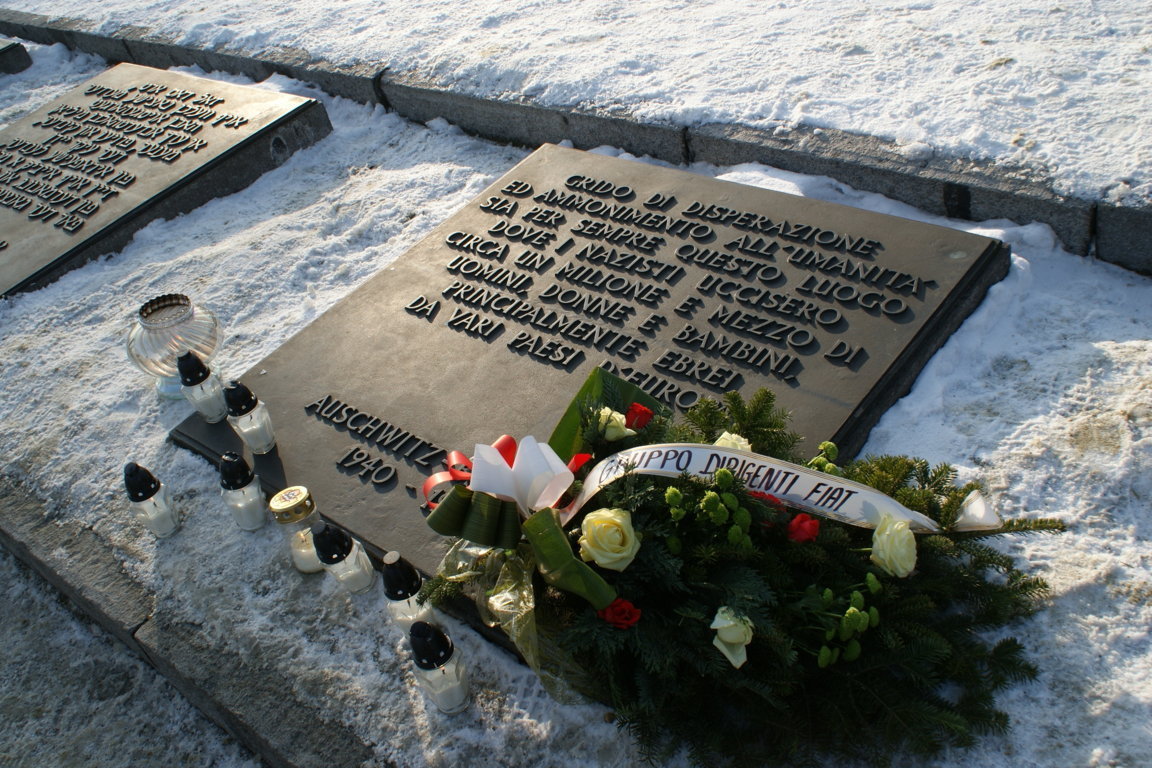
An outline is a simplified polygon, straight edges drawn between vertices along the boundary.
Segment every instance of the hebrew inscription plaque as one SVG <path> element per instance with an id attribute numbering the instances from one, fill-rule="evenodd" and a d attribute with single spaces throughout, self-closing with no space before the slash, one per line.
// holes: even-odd
<path id="1" fill-rule="evenodd" d="M 573 394 L 594 365 L 608 368 L 677 410 L 733 389 L 748 395 L 770 386 L 810 445 L 833 438 L 848 456 L 859 449 L 876 420 L 911 384 L 924 363 L 1008 268 L 1008 249 L 986 237 L 618 159 L 545 145 L 399 259 L 242 377 L 271 408 L 280 440 L 277 453 L 255 461 L 272 488 L 301 483 L 313 489 L 322 513 L 379 549 L 399 549 L 424 571 L 435 570 L 445 544 L 423 524 L 416 492 L 425 476 L 440 469 L 447 449 L 464 450 L 506 434 L 546 439 Z M 172 432 L 173 440 L 213 458 L 240 445 L 226 425 L 208 425 L 194 415 Z"/>
<path id="2" fill-rule="evenodd" d="M 5 295 L 43 285 L 71 267 L 124 246 L 135 232 L 151 220 L 183 213 L 214 197 L 235 192 L 332 130 L 323 106 L 315 100 L 122 63 L 0 132 L 0 289 Z"/>

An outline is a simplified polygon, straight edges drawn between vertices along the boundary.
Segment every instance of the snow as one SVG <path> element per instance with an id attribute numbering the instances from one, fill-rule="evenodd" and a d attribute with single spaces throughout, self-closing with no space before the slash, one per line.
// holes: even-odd
<path id="1" fill-rule="evenodd" d="M 463 0 L 449 4 L 435 0 L 301 0 L 290 4 L 244 0 L 102 0 L 21 0 L 20 11 L 90 20 L 101 34 L 141 24 L 181 45 L 263 52 L 295 48 L 337 64 L 366 63 L 479 96 L 629 114 L 642 121 L 676 124 L 737 123 L 770 129 L 803 123 L 892 139 L 905 146 L 911 159 L 923 159 L 935 152 L 1025 166 L 1051 177 L 1059 193 L 1121 201 L 1152 199 L 1152 109 L 1152 4 L 1147 0 L 987 0 L 978 3 L 955 0 L 809 0 L 799 3 L 734 0 L 553 0 Z"/>
<path id="2" fill-rule="evenodd" d="M 332 119 L 333 134 L 240 192 L 172 220 L 152 222 L 122 251 L 71 272 L 43 289 L 0 302 L 0 449 L 5 469 L 48 502 L 51 518 L 90 528 L 113 548 L 129 573 L 157 593 L 157 612 L 197 625 L 225 650 L 279 649 L 274 662 L 300 695 L 374 745 L 375 759 L 401 765 L 635 765 L 635 749 L 598 706 L 556 703 L 525 668 L 463 626 L 447 624 L 473 669 L 475 704 L 451 719 L 439 714 L 416 689 L 399 634 L 387 625 L 379 594 L 349 600 L 324 576 L 302 577 L 291 569 L 272 526 L 250 534 L 233 527 L 218 496 L 216 474 L 205 460 L 165 442 L 166 433 L 191 411 L 187 403 L 157 400 L 148 379 L 128 364 L 124 347 L 133 312 L 144 300 L 165 292 L 184 292 L 219 316 L 226 333 L 216 365 L 224 374 L 243 372 L 387 265 L 527 153 L 468 137 L 440 119 L 425 127 L 277 76 L 259 86 L 320 98 Z M 1152 494 L 1152 320 L 1146 311 L 1150 279 L 1063 252 L 1045 226 L 948 221 L 826 178 L 800 176 L 750 164 L 727 168 L 696 165 L 695 172 L 1002 238 L 1013 247 L 1013 268 L 876 427 L 864 452 L 902 452 L 957 464 L 964 476 L 985 480 L 1001 512 L 1024 517 L 1061 516 L 1071 524 L 1067 535 L 1016 538 L 1004 544 L 1025 568 L 1050 580 L 1054 596 L 1045 611 L 1010 628 L 1042 669 L 1040 680 L 1010 688 L 998 699 L 1013 719 L 1013 731 L 929 762 L 933 766 L 1132 766 L 1145 763 L 1152 744 L 1148 713 L 1152 700 L 1152 528 L 1147 507 Z M 473 71 L 482 88 L 509 94 L 537 88 L 551 98 L 588 98 L 650 111 L 676 109 L 710 119 L 739 116 L 737 101 L 712 104 L 706 94 L 765 50 L 703 47 L 692 24 L 660 26 L 650 45 L 613 44 L 606 34 L 653 20 L 655 4 L 572 3 L 514 50 L 476 48 L 477 29 L 521 29 L 539 6 L 510 2 L 497 14 L 416 1 L 400 22 L 365 12 L 357 27 L 354 2 L 330 8 L 330 27 L 347 27 L 347 39 L 321 35 L 308 20 L 320 8 L 303 3 L 291 13 L 297 24 L 255 22 L 273 5 L 217 3 L 210 10 L 169 0 L 161 29 L 181 30 L 187 42 L 303 43 L 329 57 L 376 32 L 371 45 L 451 81 Z M 19 679 L 77 707 L 124 713 L 104 754 L 85 754 L 93 765 L 135 765 L 129 756 L 160 738 L 142 725 L 150 717 L 178 722 L 163 763 L 204 752 L 206 764 L 251 764 L 186 706 L 167 705 L 167 690 L 146 667 L 124 663 L 115 692 L 51 670 L 102 669 L 115 649 L 60 609 L 7 555 L 0 559 L 0 586 L 27 617 L 7 645 L 48 648 L 40 675 Z M 98 58 L 29 44 L 35 65 L 24 74 L 0 77 L 0 121 L 15 119 L 100 70 Z M 543 75 L 535 38 L 627 53 L 635 81 L 611 92 L 570 90 L 589 70 Z M 185 520 L 176 536 L 159 541 L 131 521 L 121 489 L 121 467 L 129 459 L 147 466 L 172 488 Z M 997 2 L 981 5 L 977 24 L 958 7 L 887 3 L 892 26 L 931 25 L 941 51 L 948 48 L 946 28 L 963 41 L 995 26 Z M 911 153 L 956 139 L 940 121 L 963 121 L 965 102 L 909 114 L 900 128 Z M 860 23 L 838 56 L 861 59 L 894 49 L 893 38 L 867 35 L 872 14 L 848 5 Z M 997 32 L 1016 41 L 1001 51 L 1026 62 L 1025 52 L 1055 44 L 1063 28 L 1054 22 L 1044 36 L 1026 25 Z M 762 24 L 741 26 L 748 10 L 712 2 L 714 29 L 775 31 L 768 22 L 787 7 L 768 8 Z M 111 0 L 82 9 L 113 25 L 161 7 Z M 708 77 L 674 78 L 655 65 L 673 51 L 694 51 Z M 68 755 L 78 713 L 34 732 L 58 755 Z M 1141 25 L 1126 7 L 1099 2 L 1120 44 Z M 1109 138 L 1110 163 L 1140 165 L 1143 149 Z M 831 71 L 797 85 L 814 94 L 836 94 Z M 3 732 L 4 756 L 29 746 L 16 731 Z M 827 6 L 827 30 L 842 29 L 846 12 Z M 624 80 L 624 63 L 609 57 L 605 80 Z M 1026 77 L 1000 81 L 1005 93 L 1030 91 Z M 1083 35 L 1091 38 L 1090 12 L 1077 4 Z M 463 47 L 456 52 L 434 33 L 448 29 Z M 749 98 L 771 86 L 745 75 Z M 905 55 L 913 64 L 930 56 L 914 45 Z M 293 29 L 256 38 L 246 29 Z M 783 103 L 762 105 L 765 114 L 795 108 Z M 54 12 L 71 13 L 69 0 L 53 0 Z M 565 24 L 573 13 L 588 16 L 585 25 Z"/>
<path id="3" fill-rule="evenodd" d="M 6 549 L 0 548 L 0 595 L 9 608 L 0 626 L 0 641 L 5 649 L 4 673 L 0 678 L 0 696 L 4 717 L 0 718 L 0 757 L 7 765 L 46 766 L 81 765 L 118 766 L 175 765 L 209 768 L 259 768 L 260 763 L 208 721 L 148 665 L 102 631 L 66 610 L 54 589 L 19 563 Z"/>

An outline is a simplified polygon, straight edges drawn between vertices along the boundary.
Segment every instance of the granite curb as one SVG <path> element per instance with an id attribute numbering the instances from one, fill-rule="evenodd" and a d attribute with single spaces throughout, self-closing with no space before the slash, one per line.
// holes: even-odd
<path id="1" fill-rule="evenodd" d="M 112 547 L 91 530 L 72 522 L 54 520 L 48 506 L 15 481 L 0 477 L 0 497 L 5 511 L 0 517 L 0 543 L 72 601 L 73 605 L 159 671 L 183 696 L 268 765 L 277 768 L 322 768 L 326 766 L 357 766 L 371 762 L 373 750 L 344 725 L 323 718 L 313 706 L 292 695 L 293 685 L 266 659 L 224 651 L 197 626 L 175 622 L 164 612 L 156 610 L 156 596 L 126 573 Z"/>
<path id="2" fill-rule="evenodd" d="M 606 144 L 680 165 L 700 161 L 718 164 L 758 162 L 798 173 L 830 176 L 861 190 L 879 193 L 933 213 L 965 220 L 1009 219 L 1018 223 L 1040 222 L 1049 225 L 1069 251 L 1111 262 L 1143 274 L 1152 274 L 1152 206 L 1125 206 L 1058 195 L 1036 171 L 938 154 L 925 157 L 905 154 L 898 144 L 873 137 L 802 125 L 767 130 L 737 125 L 680 126 L 637 122 L 625 111 L 596 111 L 536 104 L 528 100 L 497 100 L 461 94 L 420 79 L 368 64 L 338 64 L 315 57 L 305 50 L 280 48 L 251 52 L 223 47 L 211 51 L 184 46 L 144 27 L 128 26 L 106 31 L 83 19 L 57 18 L 0 8 L 0 33 L 46 44 L 58 43 L 107 58 L 161 68 L 196 65 L 208 71 L 221 70 L 260 80 L 277 73 L 317 85 L 328 93 L 366 103 L 379 103 L 408 119 L 421 122 L 440 117 L 479 137 L 531 147 L 567 139 L 583 150 Z"/>

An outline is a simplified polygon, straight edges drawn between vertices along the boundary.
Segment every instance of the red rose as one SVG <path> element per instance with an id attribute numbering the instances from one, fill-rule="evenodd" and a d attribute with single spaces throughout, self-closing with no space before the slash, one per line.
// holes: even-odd
<path id="1" fill-rule="evenodd" d="M 788 529 L 788 539 L 794 542 L 801 543 L 815 541 L 818 535 L 820 526 L 820 521 L 804 513 L 800 513 L 789 522 Z"/>
<path id="2" fill-rule="evenodd" d="M 625 414 L 625 426 L 630 429 L 643 429 L 650 422 L 654 415 L 652 410 L 639 403 L 633 402 L 630 406 Z"/>
<path id="3" fill-rule="evenodd" d="M 567 465 L 568 470 L 575 474 L 583 466 L 592 458 L 592 454 L 586 453 L 577 453 L 572 456 Z"/>
<path id="4" fill-rule="evenodd" d="M 617 629 L 627 629 L 637 623 L 641 616 L 641 611 L 628 601 L 618 597 L 607 607 L 598 611 L 597 616 Z"/>

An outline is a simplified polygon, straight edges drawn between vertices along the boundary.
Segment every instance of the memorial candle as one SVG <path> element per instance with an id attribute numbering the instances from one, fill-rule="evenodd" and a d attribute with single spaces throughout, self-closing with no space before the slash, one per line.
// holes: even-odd
<path id="1" fill-rule="evenodd" d="M 408 631 L 416 621 L 427 621 L 431 615 L 430 605 L 418 603 L 416 597 L 422 585 L 422 579 L 415 567 L 401 557 L 397 551 L 390 551 L 383 557 L 383 579 L 385 595 L 388 601 L 388 609 L 394 623 L 404 631 Z"/>
<path id="2" fill-rule="evenodd" d="M 243 384 L 237 381 L 232 381 L 223 389 L 228 411 L 228 421 L 247 446 L 253 453 L 262 454 L 270 452 L 275 446 L 276 440 L 269 414 L 265 405 Z"/>
<path id="3" fill-rule="evenodd" d="M 126 490 L 131 503 L 133 513 L 140 522 L 159 538 L 170 536 L 178 529 L 180 523 L 178 513 L 172 505 L 168 489 L 147 469 L 135 463 L 130 462 L 124 466 L 124 481 Z"/>
<path id="4" fill-rule="evenodd" d="M 341 587 L 351 594 L 360 594 L 368 591 L 376 584 L 376 573 L 369 558 L 362 545 L 341 529 L 327 524 L 322 520 L 316 520 L 311 527 L 313 542 L 318 559 L 326 571 L 333 576 Z"/>
<path id="5" fill-rule="evenodd" d="M 224 398 L 222 385 L 217 375 L 209 369 L 195 352 L 189 351 L 177 358 L 177 365 L 182 386 L 181 391 L 185 398 L 192 404 L 208 423 L 218 423 L 227 416 L 227 405 Z"/>
<path id="6" fill-rule="evenodd" d="M 320 519 L 316 506 L 307 488 L 300 486 L 291 486 L 274 495 L 270 501 L 269 506 L 287 541 L 291 560 L 295 568 L 303 573 L 318 573 L 323 567 L 317 555 L 313 542 L 311 527 L 312 523 Z"/>
<path id="7" fill-rule="evenodd" d="M 220 462 L 220 481 L 222 497 L 231 511 L 235 522 L 242 530 L 253 531 L 262 527 L 267 521 L 265 499 L 258 476 L 254 474 L 245 460 L 235 452 L 228 452 L 222 455 Z"/>
<path id="8" fill-rule="evenodd" d="M 193 351 L 203 360 L 209 359 L 215 352 L 220 336 L 219 324 L 212 312 L 192 302 L 187 295 L 180 294 L 164 294 L 148 301 L 139 308 L 135 322 L 128 334 L 127 349 L 130 360 L 142 370 L 156 377 L 156 389 L 161 396 L 172 399 L 181 399 L 181 381 L 177 364 L 177 357 L 187 351 Z"/>
<path id="9" fill-rule="evenodd" d="M 469 678 L 467 669 L 451 640 L 440 628 L 425 622 L 417 622 L 412 625 L 409 638 L 417 670 L 416 675 L 421 685 L 438 709 L 447 714 L 453 714 L 464 710 L 469 705 Z"/>

